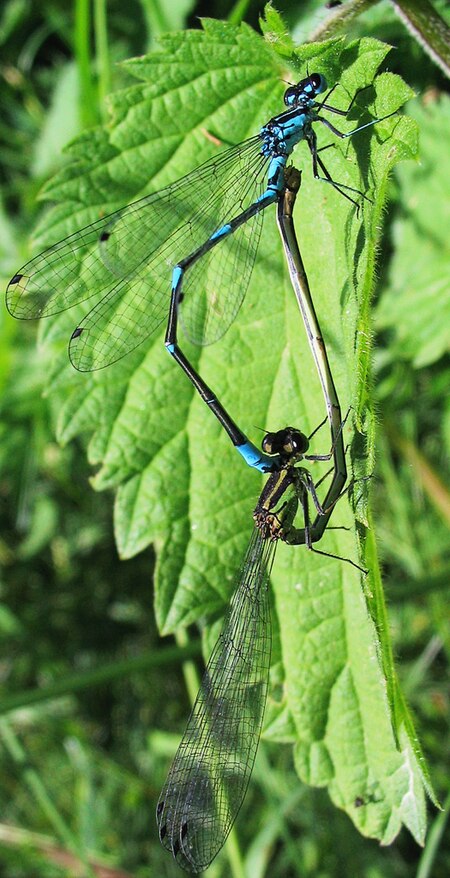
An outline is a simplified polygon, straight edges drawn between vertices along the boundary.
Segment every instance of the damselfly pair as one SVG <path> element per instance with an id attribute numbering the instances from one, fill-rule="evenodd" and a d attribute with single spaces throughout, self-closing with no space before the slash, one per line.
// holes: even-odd
<path id="1" fill-rule="evenodd" d="M 195 873 L 205 870 L 223 846 L 242 805 L 252 771 L 260 737 L 268 689 L 272 638 L 269 582 L 277 544 L 281 540 L 291 545 L 304 545 L 313 551 L 313 543 L 321 539 L 336 503 L 345 491 L 347 475 L 340 406 L 293 226 L 293 210 L 301 176 L 293 167 L 284 170 L 284 187 L 278 201 L 277 220 L 292 283 L 322 386 L 332 438 L 331 455 L 307 455 L 310 437 L 290 427 L 266 435 L 261 448 L 267 455 L 276 455 L 278 471 L 270 475 L 254 511 L 254 529 L 238 575 L 231 603 L 218 640 L 211 654 L 184 734 L 175 756 L 157 805 L 157 822 L 161 842 L 184 870 Z M 333 456 L 333 476 L 323 503 L 319 501 L 311 473 L 299 462 L 329 459 Z M 295 527 L 295 517 L 300 506 L 304 527 Z M 310 523 L 309 502 L 311 498 L 316 510 L 315 521 Z"/>
<path id="2" fill-rule="evenodd" d="M 72 334 L 69 350 L 72 363 L 82 372 L 114 363 L 146 340 L 166 318 L 170 269 L 173 277 L 165 344 L 222 425 L 248 464 L 271 474 L 255 511 L 255 529 L 239 575 L 237 589 L 220 639 L 212 655 L 189 724 L 160 799 L 157 817 L 161 840 L 184 868 L 196 872 L 205 868 L 223 845 L 245 794 L 258 743 L 267 690 L 270 655 L 270 620 L 267 588 L 277 540 L 309 546 L 321 537 L 347 478 L 339 403 L 306 283 L 291 220 L 295 189 L 291 198 L 287 185 L 286 163 L 296 144 L 305 139 L 311 152 L 314 176 L 329 183 L 352 202 L 357 191 L 333 181 L 320 157 L 313 125 L 319 122 L 343 139 L 376 123 L 376 119 L 345 134 L 337 130 L 321 113 L 348 114 L 334 107 L 316 98 L 327 89 L 324 77 L 314 73 L 285 91 L 286 110 L 263 126 L 259 134 L 210 161 L 175 184 L 107 216 L 62 241 L 29 262 L 9 282 L 6 305 L 14 316 L 24 318 L 50 316 L 97 295 L 99 301 Z M 332 434 L 332 453 L 318 458 L 333 457 L 333 478 L 323 504 L 319 502 L 311 475 L 304 467 L 294 466 L 307 457 L 308 440 L 301 432 L 289 429 L 267 436 L 262 453 L 247 439 L 180 349 L 176 338 L 179 320 L 189 339 L 202 345 L 220 339 L 236 316 L 247 289 L 259 240 L 264 209 L 278 202 L 278 219 L 293 282 L 322 382 Z M 304 528 L 295 528 L 294 519 L 299 503 L 304 513 Z M 314 500 L 317 516 L 312 526 L 309 522 L 308 497 Z"/>

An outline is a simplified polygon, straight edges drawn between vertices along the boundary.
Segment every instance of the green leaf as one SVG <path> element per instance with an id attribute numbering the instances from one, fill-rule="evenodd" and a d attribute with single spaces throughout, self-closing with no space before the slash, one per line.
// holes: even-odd
<path id="1" fill-rule="evenodd" d="M 60 68 L 55 79 L 55 84 L 50 107 L 46 115 L 42 129 L 35 143 L 32 167 L 32 173 L 36 178 L 48 176 L 60 163 L 61 151 L 65 144 L 80 131 L 79 104 L 79 92 L 78 69 L 74 63 L 70 62 Z"/>
<path id="2" fill-rule="evenodd" d="M 291 59 L 295 50 L 295 45 L 284 20 L 278 11 L 269 3 L 265 6 L 263 15 L 260 18 L 260 24 L 261 30 L 267 42 L 271 44 L 279 56 Z"/>
<path id="3" fill-rule="evenodd" d="M 450 136 L 450 99 L 444 94 L 436 100 L 428 99 L 425 106 L 413 101 L 409 109 L 421 128 L 419 162 L 414 165 L 407 164 L 398 171 L 402 197 L 403 212 L 396 218 L 393 228 L 394 253 L 390 263 L 388 282 L 376 310 L 377 329 L 389 330 L 389 355 L 394 359 L 411 360 L 417 369 L 435 362 L 450 349 L 450 301 L 447 293 L 450 250 L 448 236 L 448 202 L 442 195 L 446 188 L 450 170 L 448 154 L 441 146 Z"/>
<path id="4" fill-rule="evenodd" d="M 99 466 L 94 482 L 96 489 L 116 488 L 115 525 L 120 554 L 128 558 L 153 541 L 156 547 L 155 610 L 161 631 L 167 633 L 225 608 L 233 588 L 234 577 L 252 528 L 251 513 L 262 485 L 257 473 L 243 466 L 217 421 L 163 350 L 162 333 L 115 367 L 90 376 L 72 374 L 61 356 L 49 380 L 53 389 L 64 398 L 59 421 L 59 436 L 66 441 L 82 430 L 93 431 L 88 457 Z M 425 827 L 423 783 L 405 717 L 396 711 L 391 656 L 382 595 L 373 546 L 362 539 L 362 550 L 374 571 L 367 584 L 348 562 L 280 544 L 273 579 L 277 626 L 273 688 L 267 712 L 268 734 L 280 740 L 295 740 L 298 771 L 309 784 L 328 785 L 334 801 L 347 811 L 364 834 L 391 841 L 404 821 L 420 841 Z M 46 216 L 39 235 L 41 245 L 58 239 L 120 205 L 181 176 L 218 150 L 206 133 L 233 144 L 258 131 L 262 123 L 281 110 L 286 70 L 271 47 L 250 29 L 206 20 L 202 30 L 163 37 L 160 51 L 125 65 L 138 83 L 111 98 L 111 127 L 83 134 L 70 149 L 72 160 L 46 189 L 46 197 L 60 202 Z M 358 425 L 366 424 L 369 439 L 368 460 L 373 458 L 373 431 L 370 407 L 370 309 L 376 248 L 389 171 L 398 160 L 416 154 L 416 134 L 413 122 L 396 114 L 325 153 L 335 180 L 371 195 L 360 216 L 336 190 L 312 180 L 309 151 L 301 143 L 293 158 L 305 167 L 296 220 L 308 275 L 344 413 L 352 403 Z M 195 349 L 183 341 L 187 354 L 242 428 L 257 442 L 260 428 L 276 429 L 290 422 L 310 433 L 325 415 L 322 395 L 282 256 L 273 210 L 268 209 L 251 286 L 239 316 L 223 340 L 209 348 Z M 390 47 L 369 39 L 346 44 L 341 40 L 295 50 L 296 79 L 313 65 L 334 84 L 333 101 L 344 110 L 356 90 L 363 88 L 342 127 L 349 131 L 373 117 L 394 112 L 412 93 L 395 75 L 374 76 Z M 334 513 L 334 524 L 350 530 L 327 531 L 320 550 L 355 560 L 358 552 L 350 506 L 344 499 Z M 80 314 L 61 314 L 41 333 L 43 340 L 67 339 Z M 328 451 L 326 428 L 314 438 L 314 451 Z M 318 131 L 321 146 L 336 142 L 325 130 Z M 368 517 L 362 502 L 360 519 Z"/>

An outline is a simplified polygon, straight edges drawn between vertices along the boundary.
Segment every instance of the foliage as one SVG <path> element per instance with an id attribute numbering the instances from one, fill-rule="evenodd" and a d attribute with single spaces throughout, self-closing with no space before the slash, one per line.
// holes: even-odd
<path id="1" fill-rule="evenodd" d="M 3 835 L 6 874 L 59 874 L 57 844 L 99 868 L 107 851 L 118 874 L 174 874 L 152 828 L 152 808 L 188 707 L 179 678 L 165 669 L 164 644 L 158 647 L 150 607 L 151 550 L 124 564 L 117 561 L 108 522 L 112 494 L 91 492 L 81 439 L 59 450 L 52 438 L 55 429 L 63 442 L 90 434 L 88 454 L 97 490 L 115 488 L 115 532 L 121 556 L 130 557 L 153 543 L 158 555 L 155 604 L 158 622 L 167 631 L 222 609 L 230 594 L 233 572 L 249 536 L 251 507 L 259 490 L 185 381 L 161 351 L 161 339 L 98 376 L 71 373 L 63 344 L 78 318 L 71 313 L 40 327 L 42 345 L 36 354 L 31 332 L 4 319 L 0 467 L 4 515 L 0 549 L 4 566 L 2 622 L 7 690 L 24 709 L 2 725 L 5 822 L 23 828 L 22 837 Z M 355 325 L 369 337 L 373 250 L 377 240 L 388 163 L 414 152 L 413 128 L 406 120 L 384 123 L 373 136 L 334 153 L 329 162 L 337 178 L 354 185 L 365 170 L 364 188 L 376 191 L 374 211 L 364 209 L 365 241 L 355 285 L 349 285 L 361 224 L 342 199 L 311 182 L 307 161 L 301 195 L 301 246 L 344 406 L 354 403 L 358 425 L 369 432 L 369 455 L 376 432 L 377 469 L 373 516 L 384 563 L 394 637 L 406 693 L 418 716 L 439 796 L 446 798 L 444 759 L 440 744 L 446 707 L 443 651 L 448 642 L 445 596 L 445 526 L 449 500 L 440 478 L 449 438 L 444 408 L 446 329 L 442 283 L 446 241 L 441 194 L 448 172 L 439 139 L 449 119 L 440 76 L 395 19 L 384 15 L 382 33 L 375 11 L 359 20 L 353 36 L 381 36 L 401 46 L 385 63 L 425 94 L 407 107 L 422 130 L 421 164 L 404 163 L 397 174 L 380 249 L 374 388 L 367 384 L 370 347 L 353 350 Z M 202 31 L 165 37 L 155 55 L 129 63 L 112 75 L 116 88 L 130 72 L 137 82 L 111 95 L 112 125 L 85 132 L 58 177 L 46 187 L 48 198 L 73 202 L 42 216 L 40 236 L 59 236 L 155 186 L 151 162 L 166 161 L 157 186 L 184 173 L 215 147 L 199 134 L 200 124 L 223 140 L 240 141 L 280 107 L 283 88 L 278 76 L 288 62 L 316 64 L 333 82 L 346 67 L 343 84 L 351 95 L 356 85 L 370 83 L 385 53 L 367 38 L 358 49 L 335 39 L 326 46 L 298 49 L 273 11 L 265 21 L 266 48 L 248 27 L 233 33 L 213 21 Z M 328 782 L 335 803 L 348 809 L 362 832 L 392 840 L 402 816 L 419 839 L 424 829 L 417 786 L 415 825 L 407 811 L 393 819 L 405 792 L 394 781 L 390 812 L 385 784 L 394 773 L 395 742 L 382 754 L 390 729 L 386 705 L 373 694 L 382 682 L 369 652 L 376 642 L 357 575 L 346 566 L 286 549 L 277 560 L 274 590 L 279 628 L 273 678 L 267 737 L 296 741 L 296 767 L 303 779 L 321 785 Z M 290 421 L 313 428 L 322 416 L 307 348 L 299 346 L 299 328 L 287 279 L 279 296 L 283 267 L 275 233 L 268 218 L 251 291 L 235 325 L 219 345 L 192 353 L 203 374 L 245 429 Z M 325 794 L 301 786 L 290 764 L 290 748 L 265 745 L 240 825 L 247 874 L 341 874 L 344 862 L 357 874 L 409 875 L 410 860 L 419 856 L 404 837 L 382 852 L 360 837 L 345 816 L 331 809 Z M 23 78 L 12 76 L 18 43 L 37 34 L 37 22 L 24 4 L 9 3 L 3 29 L 11 69 L 3 84 L 14 139 L 4 138 L 5 209 L 2 218 L 5 280 L 26 257 L 26 228 L 33 224 L 38 179 L 52 167 L 41 162 L 59 114 L 64 113 L 62 128 L 72 134 L 82 118 L 71 108 L 69 130 L 64 101 L 56 99 L 70 69 L 71 23 L 64 7 L 46 13 L 51 42 Z M 114 7 L 109 18 L 112 58 L 144 50 L 138 21 L 132 33 Z M 383 74 L 367 96 L 372 113 L 390 112 L 408 95 Z M 390 705 L 403 750 L 409 721 L 394 677 L 390 677 Z M 29 687 L 47 686 L 65 680 L 65 697 L 26 707 Z M 359 669 L 358 695 L 351 708 L 350 687 L 336 686 L 336 670 L 345 668 L 352 649 L 353 678 Z M 354 537 L 337 533 L 326 543 L 329 550 L 356 557 Z M 148 671 L 129 674 L 119 662 L 148 652 Z M 385 625 L 377 582 L 367 597 L 373 619 Z M 94 687 L 94 669 L 106 662 L 111 685 Z M 298 628 L 311 631 L 309 654 L 298 654 Z M 436 848 L 435 875 L 445 874 L 449 850 Z M 26 773 L 10 733 L 12 727 L 35 774 Z M 381 630 L 384 668 L 390 670 L 388 632 Z M 346 769 L 353 764 L 366 772 L 361 804 L 361 783 Z M 380 418 L 375 432 L 368 411 L 375 395 Z M 162 132 L 157 144 L 149 143 L 149 118 Z M 30 833 L 55 833 L 53 849 Z M 290 701 L 277 699 L 285 671 Z M 371 691 L 370 707 L 359 721 L 365 691 Z M 86 672 L 83 684 L 74 678 L 72 668 Z M 225 855 L 210 872 L 227 869 Z M 371 166 L 360 164 L 370 144 Z M 46 84 L 56 96 L 46 107 Z M 77 90 L 72 79 L 70 102 L 75 105 Z M 171 109 L 173 130 L 163 128 Z M 27 845 L 44 854 L 35 860 Z M 189 119 L 177 108 L 190 105 Z M 268 303 L 265 289 L 278 293 Z"/>

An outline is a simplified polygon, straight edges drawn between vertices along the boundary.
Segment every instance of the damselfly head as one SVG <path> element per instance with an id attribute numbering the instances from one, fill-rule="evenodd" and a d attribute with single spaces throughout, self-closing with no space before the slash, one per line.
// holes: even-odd
<path id="1" fill-rule="evenodd" d="M 277 454 L 287 459 L 303 455 L 308 449 L 309 445 L 309 441 L 306 435 L 297 429 L 291 427 L 287 427 L 276 432 L 266 434 L 262 442 L 262 450 L 268 454 Z"/>
<path id="2" fill-rule="evenodd" d="M 318 73 L 314 73 L 299 81 L 296 85 L 291 86 L 285 91 L 284 98 L 284 102 L 288 107 L 292 108 L 301 107 L 303 103 L 306 105 L 318 95 L 327 90 L 327 82 L 324 76 Z"/>

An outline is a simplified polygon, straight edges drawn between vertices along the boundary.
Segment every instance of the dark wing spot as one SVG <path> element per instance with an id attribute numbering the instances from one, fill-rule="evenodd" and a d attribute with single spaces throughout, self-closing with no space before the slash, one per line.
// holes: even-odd
<path id="1" fill-rule="evenodd" d="M 71 339 L 72 340 L 76 339 L 76 338 L 80 337 L 84 330 L 82 327 L 77 327 L 72 334 Z"/>
<path id="2" fill-rule="evenodd" d="M 164 839 L 167 833 L 167 826 L 168 825 L 164 824 L 159 828 L 159 836 L 161 841 Z"/>
<path id="3" fill-rule="evenodd" d="M 100 241 L 103 242 L 108 240 L 110 236 L 110 232 L 106 231 L 104 231 L 100 236 Z"/>
<path id="4" fill-rule="evenodd" d="M 23 276 L 23 275 L 19 273 L 15 275 L 14 275 L 12 279 L 10 280 L 9 285 L 13 285 L 18 283 L 22 280 Z"/>

